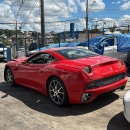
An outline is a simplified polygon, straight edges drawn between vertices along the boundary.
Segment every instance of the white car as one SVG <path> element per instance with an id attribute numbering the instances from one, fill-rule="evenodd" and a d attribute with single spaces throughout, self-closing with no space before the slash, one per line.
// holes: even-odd
<path id="1" fill-rule="evenodd" d="M 127 121 L 130 123 L 130 89 L 125 95 L 123 100 L 124 108 L 124 115 Z"/>
<path id="2" fill-rule="evenodd" d="M 5 44 L 0 43 L 0 60 L 5 60 L 6 58 L 6 52 L 7 48 L 3 45 Z"/>

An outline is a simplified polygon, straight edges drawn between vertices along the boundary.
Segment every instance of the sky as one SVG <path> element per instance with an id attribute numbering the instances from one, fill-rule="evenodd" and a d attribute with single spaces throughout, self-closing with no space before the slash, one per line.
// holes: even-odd
<path id="1" fill-rule="evenodd" d="M 86 26 L 86 0 L 44 0 L 44 4 L 45 26 L 45 32 L 55 31 L 56 32 L 69 31 L 70 27 L 70 23 L 75 23 L 75 30 L 82 30 L 87 27 Z M 18 23 L 18 27 L 21 27 L 23 31 L 39 31 L 40 33 L 41 27 L 40 23 L 41 19 L 40 13 L 41 15 L 40 6 L 40 0 L 0 0 L 0 29 L 10 29 L 14 30 L 15 28 L 16 19 Z M 94 27 L 97 23 L 99 29 L 106 27 L 104 28 L 111 27 L 114 25 L 119 26 L 126 26 L 130 25 L 130 0 L 88 0 L 88 25 L 90 29 Z M 10 23 L 15 23 L 13 24 L 8 24 Z M 6 24 L 1 24 L 1 23 L 5 23 Z"/>

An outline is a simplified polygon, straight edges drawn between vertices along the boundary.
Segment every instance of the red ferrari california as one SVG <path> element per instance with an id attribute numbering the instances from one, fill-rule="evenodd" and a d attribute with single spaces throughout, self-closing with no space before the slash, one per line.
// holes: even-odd
<path id="1" fill-rule="evenodd" d="M 4 77 L 10 87 L 15 86 L 15 84 L 19 84 L 36 90 L 44 94 L 49 96 L 53 103 L 58 106 L 64 106 L 68 103 L 87 103 L 92 101 L 100 95 L 111 92 L 113 92 L 118 89 L 123 90 L 126 85 L 127 79 L 125 76 L 126 70 L 124 63 L 117 59 L 105 56 L 99 55 L 89 50 L 82 48 L 75 48 L 72 47 L 68 48 L 60 48 L 50 49 L 38 52 L 27 58 L 21 58 L 15 59 L 9 62 L 5 66 Z"/>

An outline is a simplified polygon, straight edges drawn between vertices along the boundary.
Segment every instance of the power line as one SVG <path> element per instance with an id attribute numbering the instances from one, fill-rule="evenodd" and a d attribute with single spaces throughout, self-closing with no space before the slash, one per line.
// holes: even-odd
<path id="1" fill-rule="evenodd" d="M 25 1 L 22 0 L 22 1 L 17 14 L 16 16 L 16 20 L 18 16 L 21 9 L 24 4 Z"/>
<path id="2" fill-rule="evenodd" d="M 23 22 L 23 24 L 21 28 L 23 28 L 25 25 L 27 20 L 35 7 L 38 1 L 39 0 L 35 0 L 34 4 L 30 12 Z"/>
<path id="3" fill-rule="evenodd" d="M 63 10 L 68 11 L 66 12 L 70 13 L 68 9 L 66 9 L 61 5 L 59 5 L 56 1 L 52 0 L 51 0 L 52 2 Z M 73 14 L 74 15 L 80 17 L 79 15 Z"/>
<path id="4" fill-rule="evenodd" d="M 64 8 L 58 4 L 58 3 L 53 0 L 51 0 L 52 2 L 62 9 Z"/>

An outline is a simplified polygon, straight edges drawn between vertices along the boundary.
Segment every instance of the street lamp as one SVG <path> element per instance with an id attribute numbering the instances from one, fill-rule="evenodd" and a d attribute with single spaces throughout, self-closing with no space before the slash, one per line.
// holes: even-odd
<path id="1" fill-rule="evenodd" d="M 89 14 L 88 10 L 89 12 L 88 5 L 88 0 L 86 0 L 86 36 L 88 39 L 88 50 L 89 48 L 89 35 L 88 22 L 88 12 Z M 93 3 L 91 5 L 90 11 L 93 5 L 96 1 L 93 1 Z"/>

